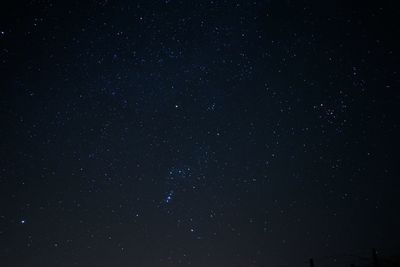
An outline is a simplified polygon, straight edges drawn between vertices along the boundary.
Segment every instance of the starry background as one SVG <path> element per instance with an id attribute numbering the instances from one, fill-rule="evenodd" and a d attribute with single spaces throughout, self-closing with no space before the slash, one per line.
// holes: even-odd
<path id="1" fill-rule="evenodd" d="M 178 0 L 126 1 L 68 1 L 34 0 L 1 7 L 0 42 L 1 90 L 0 95 L 0 261 L 3 266 L 233 266 L 306 266 L 308 258 L 364 251 L 374 247 L 384 251 L 399 247 L 399 165 L 399 127 L 398 18 L 400 12 L 388 3 L 362 1 L 229 1 L 225 0 L 189 1 Z"/>

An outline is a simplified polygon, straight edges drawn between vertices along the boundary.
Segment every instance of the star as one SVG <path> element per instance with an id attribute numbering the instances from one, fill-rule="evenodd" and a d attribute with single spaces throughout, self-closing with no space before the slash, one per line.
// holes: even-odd
<path id="1" fill-rule="evenodd" d="M 171 202 L 172 200 L 173 194 L 174 196 L 174 191 L 172 190 L 170 191 L 169 191 L 165 199 L 165 203 L 167 203 L 167 204 Z"/>

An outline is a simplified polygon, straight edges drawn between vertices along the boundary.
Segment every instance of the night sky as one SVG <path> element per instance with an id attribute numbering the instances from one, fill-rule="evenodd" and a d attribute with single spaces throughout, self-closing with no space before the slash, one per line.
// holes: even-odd
<path id="1" fill-rule="evenodd" d="M 174 266 L 217 267 L 306 266 L 309 258 L 329 261 L 350 254 L 363 255 L 373 248 L 386 252 L 400 247 L 400 202 L 399 161 L 400 141 L 399 10 L 381 1 L 371 3 L 367 1 L 215 0 L 69 1 L 33 0 L 0 7 L 0 266 L 105 266 L 170 267 Z"/>

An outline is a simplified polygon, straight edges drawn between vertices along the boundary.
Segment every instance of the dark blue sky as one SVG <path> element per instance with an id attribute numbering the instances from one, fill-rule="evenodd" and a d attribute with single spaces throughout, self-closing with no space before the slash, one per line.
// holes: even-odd
<path id="1" fill-rule="evenodd" d="M 398 213 L 399 191 L 399 48 L 397 20 L 399 12 L 385 2 L 313 1 L 177 1 L 46 1 L 23 2 L 2 9 L 0 23 L 0 122 L 0 262 L 6 266 L 205 266 L 214 267 L 259 266 L 306 266 L 309 256 L 326 263 L 353 255 L 367 256 L 373 246 L 383 253 L 391 253 L 398 245 L 400 217 Z"/>

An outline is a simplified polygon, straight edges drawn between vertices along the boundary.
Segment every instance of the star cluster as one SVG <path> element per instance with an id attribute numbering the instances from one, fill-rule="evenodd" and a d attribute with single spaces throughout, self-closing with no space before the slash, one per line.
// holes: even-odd
<path id="1" fill-rule="evenodd" d="M 375 246 L 388 253 L 396 247 L 400 218 L 394 204 L 399 202 L 399 82 L 399 30 L 396 26 L 399 11 L 383 3 L 332 1 L 229 1 L 225 0 L 197 1 L 168 0 L 136 1 L 38 1 L 34 0 L 0 10 L 0 66 L 1 70 L 0 125 L 0 263 L 5 266 L 164 266 L 306 266 L 308 257 L 335 261 L 343 255 L 364 253 Z"/>

